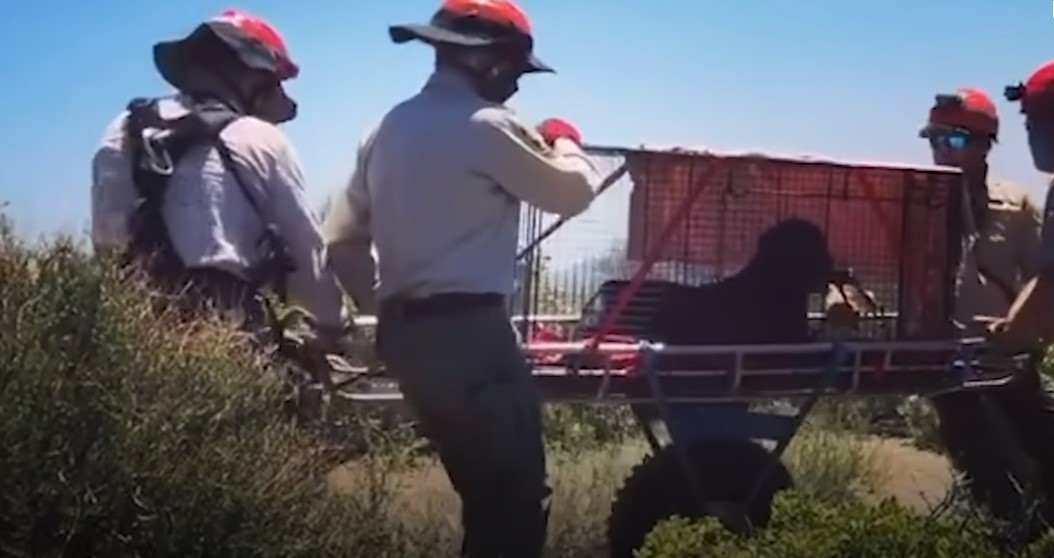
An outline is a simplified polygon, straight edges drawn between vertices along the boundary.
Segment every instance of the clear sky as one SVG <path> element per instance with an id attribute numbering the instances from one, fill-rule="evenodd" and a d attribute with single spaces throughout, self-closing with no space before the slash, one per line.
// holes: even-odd
<path id="1" fill-rule="evenodd" d="M 917 134 L 934 94 L 963 86 L 980 86 L 996 97 L 1005 129 L 993 158 L 994 174 L 1020 182 L 1041 202 L 1044 179 L 1029 164 L 1020 115 L 1001 97 L 1002 89 L 1054 55 L 1054 13 L 1045 0 L 807 0 L 653 0 L 647 1 L 521 0 L 534 22 L 538 55 L 558 69 L 559 75 L 528 76 L 513 104 L 530 119 L 562 115 L 578 122 L 589 142 L 607 144 L 655 143 L 826 155 L 831 157 L 926 163 L 929 151 Z M 4 0 L 0 12 L 0 154 L 0 200 L 8 202 L 22 232 L 84 231 L 88 225 L 90 158 L 104 128 L 131 97 L 168 92 L 153 68 L 150 47 L 156 41 L 188 33 L 200 20 L 230 5 L 220 0 L 139 1 L 107 0 L 43 2 Z M 439 0 L 244 0 L 239 5 L 271 20 L 284 33 L 303 74 L 288 87 L 301 104 L 301 116 L 287 128 L 303 158 L 312 199 L 320 201 L 341 187 L 351 169 L 354 146 L 364 129 L 394 103 L 416 91 L 431 68 L 430 52 L 423 45 L 393 45 L 385 29 L 391 23 L 428 19 Z"/>

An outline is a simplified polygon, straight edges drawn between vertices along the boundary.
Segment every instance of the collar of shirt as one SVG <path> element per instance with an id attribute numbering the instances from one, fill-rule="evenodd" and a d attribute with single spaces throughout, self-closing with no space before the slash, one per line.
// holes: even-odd
<path id="1" fill-rule="evenodd" d="M 437 69 L 430 77 L 422 90 L 430 92 L 434 91 L 476 97 L 477 95 L 473 86 L 467 77 L 455 71 L 447 69 Z"/>

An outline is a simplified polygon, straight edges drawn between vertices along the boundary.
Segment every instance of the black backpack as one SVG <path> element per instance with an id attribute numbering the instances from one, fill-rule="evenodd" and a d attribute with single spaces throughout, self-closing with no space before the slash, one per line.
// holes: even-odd
<path id="1" fill-rule="evenodd" d="M 207 143 L 216 148 L 225 166 L 233 175 L 243 194 L 265 225 L 265 231 L 260 242 L 264 255 L 261 265 L 250 272 L 250 285 L 257 290 L 270 283 L 281 299 L 285 298 L 285 278 L 295 268 L 279 235 L 260 208 L 243 179 L 229 149 L 218 136 L 224 128 L 243 116 L 222 103 L 211 101 L 196 102 L 187 114 L 175 119 L 163 119 L 158 109 L 159 98 L 135 98 L 127 105 L 128 115 L 124 130 L 127 148 L 131 150 L 133 179 L 138 197 L 129 225 L 131 238 L 123 263 L 137 265 L 156 281 L 167 283 L 183 276 L 186 268 L 171 242 L 164 219 L 162 206 L 167 186 L 177 164 L 192 147 Z M 162 137 L 145 141 L 142 131 L 152 128 L 169 132 Z"/>

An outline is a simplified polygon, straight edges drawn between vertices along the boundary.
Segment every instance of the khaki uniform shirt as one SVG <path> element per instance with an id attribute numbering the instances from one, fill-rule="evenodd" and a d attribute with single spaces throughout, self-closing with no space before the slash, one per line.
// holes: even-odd
<path id="1" fill-rule="evenodd" d="M 204 145 L 191 150 L 181 159 L 168 183 L 162 211 L 175 250 L 187 267 L 215 267 L 244 278 L 246 270 L 260 261 L 257 245 L 267 220 L 274 223 L 297 267 L 288 280 L 289 296 L 307 310 L 323 325 L 336 327 L 343 324 L 347 315 L 336 279 L 324 266 L 324 248 L 318 222 L 305 197 L 304 179 L 296 153 L 283 132 L 272 124 L 253 117 L 244 117 L 233 122 L 222 131 L 220 137 L 230 149 L 234 160 L 244 166 L 240 174 L 264 215 L 259 216 L 214 148 Z M 118 248 L 128 240 L 128 221 L 137 197 L 127 153 L 123 148 L 124 139 L 123 126 L 127 115 L 125 111 L 110 124 L 93 159 L 91 233 L 96 249 Z M 185 100 L 178 96 L 163 100 L 160 106 L 162 117 L 171 119 L 187 113 Z"/>
<path id="2" fill-rule="evenodd" d="M 1048 184 L 1043 212 L 1042 223 L 1043 265 L 1044 269 L 1054 267 L 1054 181 Z"/>
<path id="3" fill-rule="evenodd" d="M 483 292 L 512 294 L 522 201 L 565 217 L 580 213 L 590 205 L 599 177 L 589 159 L 572 140 L 560 140 L 550 148 L 532 127 L 523 123 L 512 110 L 480 98 L 466 80 L 456 73 L 437 71 L 418 94 L 393 108 L 363 139 L 357 154 L 357 164 L 346 190 L 335 200 L 323 226 L 333 268 L 364 313 L 373 313 L 375 303 L 372 246 L 376 244 L 376 298 L 421 297 L 444 292 Z"/>
<path id="4" fill-rule="evenodd" d="M 1017 294 L 1028 280 L 1038 273 L 1043 262 L 1043 254 L 1040 213 L 1022 189 L 1014 184 L 993 180 L 988 186 L 988 209 L 986 218 L 979 231 L 973 221 L 972 213 L 966 208 L 966 234 L 963 243 L 962 263 L 957 277 L 956 324 L 964 336 L 982 336 L 991 319 L 1005 316 Z M 969 202 L 964 195 L 964 207 L 969 208 Z"/>

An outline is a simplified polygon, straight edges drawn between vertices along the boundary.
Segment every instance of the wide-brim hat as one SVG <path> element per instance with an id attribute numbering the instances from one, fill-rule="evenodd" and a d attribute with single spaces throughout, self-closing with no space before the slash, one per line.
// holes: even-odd
<path id="1" fill-rule="evenodd" d="M 255 53 L 252 48 L 246 48 L 244 38 L 235 36 L 228 27 L 207 22 L 200 25 L 186 37 L 177 40 L 157 42 L 153 47 L 154 64 L 161 77 L 178 91 L 187 91 L 190 87 L 187 72 L 196 56 L 196 51 L 207 41 L 218 39 L 234 50 L 237 56 L 248 66 L 252 68 L 275 72 L 275 66 L 266 56 Z M 298 113 L 298 105 L 279 82 L 277 87 L 283 107 L 282 112 L 286 115 L 281 121 L 291 120 Z"/>
<path id="2" fill-rule="evenodd" d="M 427 24 L 402 24 L 389 26 L 390 39 L 397 44 L 401 44 L 416 40 L 434 45 L 443 44 L 471 47 L 478 47 L 520 44 L 524 46 L 528 52 L 525 73 L 555 73 L 554 69 L 536 56 L 533 52 L 533 38 L 516 27 L 474 16 L 458 14 L 440 9 Z"/>

